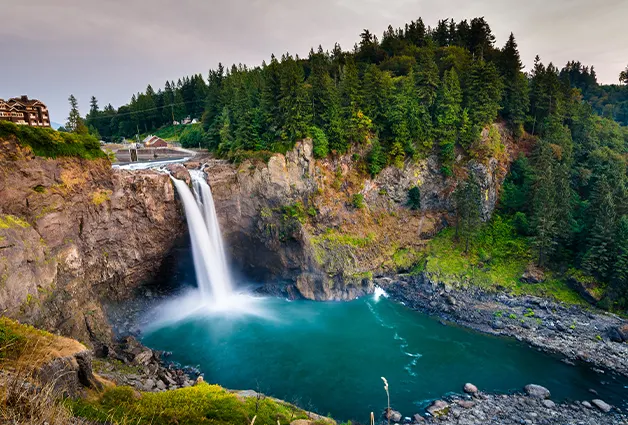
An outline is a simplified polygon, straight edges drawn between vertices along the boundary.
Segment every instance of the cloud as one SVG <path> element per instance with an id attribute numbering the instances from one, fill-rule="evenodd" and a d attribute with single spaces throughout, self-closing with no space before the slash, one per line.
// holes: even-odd
<path id="1" fill-rule="evenodd" d="M 2 6 L 0 17 L 0 51 L 2 59 L 0 85 L 0 98 L 26 94 L 47 101 L 54 121 L 62 121 L 67 113 L 67 97 L 71 92 L 77 96 L 84 111 L 92 94 L 103 104 L 111 103 L 116 107 L 127 102 L 132 93 L 145 89 L 148 83 L 160 88 L 165 81 L 194 73 L 205 73 L 219 62 L 257 65 L 274 53 L 279 56 L 286 51 L 303 55 L 320 44 L 328 50 L 338 41 L 346 51 L 352 48 L 362 30 L 366 27 L 379 36 L 389 24 L 397 27 L 421 16 L 428 25 L 435 25 L 438 19 L 452 17 L 457 20 L 485 16 L 502 46 L 511 31 L 515 33 L 523 59 L 529 70 L 537 53 L 545 63 L 551 61 L 560 66 L 573 58 L 595 66 L 600 82 L 614 83 L 628 56 L 624 17 L 628 15 L 628 2 L 621 0 L 602 0 L 595 2 L 584 0 L 530 0 L 526 2 L 507 0 L 442 0 L 437 2 L 424 0 L 219 0 L 210 1 L 175 0 L 31 0 Z"/>

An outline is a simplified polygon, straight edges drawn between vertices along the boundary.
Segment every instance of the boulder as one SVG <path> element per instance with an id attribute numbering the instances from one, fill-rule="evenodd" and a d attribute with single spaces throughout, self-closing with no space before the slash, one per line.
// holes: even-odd
<path id="1" fill-rule="evenodd" d="M 467 400 L 460 400 L 456 403 L 460 406 L 466 409 L 469 409 L 475 406 L 475 402 Z"/>
<path id="2" fill-rule="evenodd" d="M 144 391 L 145 391 L 149 392 L 153 390 L 155 386 L 155 381 L 149 378 L 144 383 L 143 387 Z"/>
<path id="3" fill-rule="evenodd" d="M 413 417 L 413 423 L 416 424 L 421 424 L 425 423 L 425 418 L 418 414 L 414 414 Z"/>
<path id="4" fill-rule="evenodd" d="M 504 329 L 505 326 L 503 322 L 499 320 L 494 320 L 492 324 L 492 328 L 496 330 Z"/>
<path id="5" fill-rule="evenodd" d="M 186 181 L 184 182 L 189 185 L 191 181 L 191 178 L 187 168 L 183 165 L 179 163 L 170 164 L 165 167 L 175 179 Z"/>
<path id="6" fill-rule="evenodd" d="M 546 408 L 551 409 L 555 408 L 556 404 L 553 401 L 549 400 L 545 399 L 547 400 L 542 400 L 542 403 Z"/>
<path id="7" fill-rule="evenodd" d="M 609 413 L 612 408 L 613 407 L 600 399 L 595 399 L 590 402 L 594 405 L 600 410 L 605 413 Z"/>
<path id="8" fill-rule="evenodd" d="M 133 362 L 133 363 L 144 366 L 151 362 L 152 357 L 153 359 L 153 354 L 152 350 L 148 349 L 145 349 L 139 353 L 134 357 Z"/>
<path id="9" fill-rule="evenodd" d="M 529 264 L 526 268 L 523 274 L 520 279 L 522 282 L 529 283 L 533 284 L 538 283 L 545 281 L 545 277 L 544 272 L 533 264 Z"/>
<path id="10" fill-rule="evenodd" d="M 620 343 L 624 342 L 628 342 L 628 323 L 620 326 L 614 327 L 610 327 L 607 331 L 608 336 L 611 341 Z"/>
<path id="11" fill-rule="evenodd" d="M 386 409 L 384 412 L 384 418 L 386 419 L 390 419 L 391 422 L 397 423 L 401 421 L 402 417 L 401 413 L 392 409 Z"/>
<path id="12" fill-rule="evenodd" d="M 474 385 L 470 383 L 466 383 L 463 388 L 464 392 L 470 394 L 475 394 L 478 392 L 478 388 Z"/>
<path id="13" fill-rule="evenodd" d="M 582 405 L 585 407 L 589 409 L 593 409 L 591 408 L 593 407 L 590 402 L 586 401 L 584 401 L 583 400 Z"/>
<path id="14" fill-rule="evenodd" d="M 535 384 L 529 384 L 524 387 L 526 394 L 532 397 L 536 398 L 545 399 L 550 398 L 551 394 L 549 390 L 546 388 L 542 386 Z"/>
<path id="15" fill-rule="evenodd" d="M 437 417 L 446 415 L 449 412 L 450 406 L 448 403 L 442 400 L 436 400 L 426 409 L 428 413 L 429 413 L 433 416 Z"/>

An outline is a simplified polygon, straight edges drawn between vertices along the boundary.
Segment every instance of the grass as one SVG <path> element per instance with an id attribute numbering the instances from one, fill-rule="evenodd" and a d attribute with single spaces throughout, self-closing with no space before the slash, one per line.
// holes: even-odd
<path id="1" fill-rule="evenodd" d="M 533 261 L 531 246 L 527 238 L 517 235 L 514 226 L 511 222 L 496 216 L 490 222 L 482 226 L 471 239 L 469 252 L 464 251 L 465 245 L 463 241 L 455 239 L 455 228 L 446 228 L 428 243 L 425 271 L 434 275 L 445 284 L 461 283 L 475 285 L 491 291 L 504 290 L 516 295 L 532 295 L 552 298 L 556 300 L 572 304 L 587 304 L 580 295 L 569 287 L 566 282 L 550 273 L 546 273 L 546 281 L 535 284 L 522 283 L 520 279 L 527 265 Z"/>
<path id="2" fill-rule="evenodd" d="M 255 416 L 257 424 L 276 424 L 285 425 L 296 419 L 308 419 L 306 412 L 293 406 L 266 397 L 250 397 L 244 398 L 228 391 L 217 385 L 210 385 L 206 383 L 200 383 L 194 386 L 160 393 L 140 393 L 129 387 L 121 387 L 111 388 L 91 399 L 86 400 L 68 401 L 67 406 L 75 416 L 98 422 L 110 422 L 124 424 L 149 424 L 153 425 L 168 424 L 190 425 L 195 424 L 234 424 L 249 425 Z"/>
<path id="3" fill-rule="evenodd" d="M 316 244 L 326 243 L 330 249 L 332 249 L 341 245 L 357 248 L 364 248 L 368 246 L 376 240 L 375 233 L 370 233 L 363 237 L 355 235 L 342 233 L 335 231 L 334 229 L 328 228 L 322 235 L 312 238 L 312 241 Z"/>
<path id="4" fill-rule="evenodd" d="M 50 128 L 37 128 L 24 125 L 17 125 L 7 121 L 0 121 L 0 139 L 6 139 L 10 137 L 15 137 L 19 144 L 30 147 L 35 155 L 46 158 L 69 157 L 77 157 L 85 159 L 90 159 L 105 158 L 106 154 L 100 149 L 100 145 L 97 139 L 89 135 L 82 135 L 71 133 L 59 132 Z"/>
<path id="5" fill-rule="evenodd" d="M 15 367 L 25 353 L 30 353 L 29 363 L 29 367 L 33 368 L 40 364 L 43 364 L 57 357 L 61 357 L 68 356 L 80 351 L 86 350 L 86 347 L 75 340 L 51 334 L 28 325 L 21 324 L 5 317 L 0 317 L 0 358 L 4 367 L 8 366 Z"/>
<path id="6" fill-rule="evenodd" d="M 30 227 L 29 223 L 23 220 L 18 217 L 11 215 L 4 215 L 0 214 L 0 229 L 7 229 L 19 227 L 26 228 Z"/>

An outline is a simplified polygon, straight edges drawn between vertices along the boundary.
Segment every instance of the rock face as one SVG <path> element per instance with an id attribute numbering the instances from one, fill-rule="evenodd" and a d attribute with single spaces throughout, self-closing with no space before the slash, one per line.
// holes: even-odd
<path id="1" fill-rule="evenodd" d="M 416 262 L 426 241 L 450 221 L 453 210 L 452 194 L 456 186 L 456 179 L 443 177 L 436 155 L 415 162 L 408 159 L 402 168 L 386 167 L 374 180 L 365 175 L 361 159 L 366 154 L 365 147 L 356 147 L 354 151 L 342 156 L 320 160 L 314 160 L 312 141 L 308 139 L 296 143 L 294 149 L 284 154 L 273 154 L 267 162 L 259 160 L 246 160 L 237 166 L 223 161 L 208 159 L 204 165 L 212 191 L 226 244 L 239 268 L 259 281 L 279 282 L 267 289 L 292 297 L 303 297 L 311 299 L 351 299 L 373 290 L 372 275 L 407 271 Z M 498 191 L 508 166 L 507 159 L 489 159 L 483 162 L 459 160 L 457 167 L 478 177 L 482 192 L 482 216 L 487 220 L 494 209 Z M 419 187 L 421 210 L 413 211 L 408 208 L 408 191 L 415 187 Z"/>
<path id="2" fill-rule="evenodd" d="M 121 299 L 130 295 L 136 287 L 158 269 L 160 262 L 185 227 L 169 176 L 151 171 L 133 171 L 113 170 L 107 160 L 86 161 L 73 158 L 47 159 L 36 157 L 10 140 L 0 140 L 0 279 L 0 311 L 9 316 L 94 344 L 98 350 L 112 339 L 100 299 Z"/>

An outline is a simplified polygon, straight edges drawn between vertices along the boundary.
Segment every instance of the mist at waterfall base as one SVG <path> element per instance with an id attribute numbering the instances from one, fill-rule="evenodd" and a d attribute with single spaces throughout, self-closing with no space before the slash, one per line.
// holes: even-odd
<path id="1" fill-rule="evenodd" d="M 184 365 L 198 366 L 207 381 L 232 389 L 253 389 L 335 418 L 366 423 L 371 411 L 379 414 L 387 403 L 380 376 L 386 377 L 390 385 L 392 407 L 408 416 L 421 411 L 432 400 L 453 392 L 460 393 L 465 382 L 472 382 L 485 392 L 510 392 L 530 383 L 540 384 L 550 389 L 553 400 L 587 400 L 598 397 L 618 406 L 624 406 L 628 397 L 627 381 L 605 374 L 597 374 L 589 368 L 568 366 L 555 357 L 541 353 L 515 340 L 490 336 L 454 326 L 443 326 L 436 320 L 391 301 L 380 294 L 348 302 L 291 301 L 270 297 L 261 298 L 234 290 L 223 300 L 230 308 L 217 306 L 210 287 L 206 292 L 195 288 L 207 277 L 197 276 L 205 270 L 195 254 L 195 240 L 191 230 L 189 246 L 178 249 L 171 273 L 161 276 L 161 285 L 179 287 L 183 295 L 175 297 L 153 312 L 150 326 L 145 327 L 142 339 L 147 346 L 172 353 L 169 359 Z M 202 205 L 196 204 L 199 214 L 187 215 L 188 221 L 202 219 Z M 231 290 L 237 287 L 228 275 Z M 593 396 L 588 389 L 596 390 L 599 396 Z"/>

